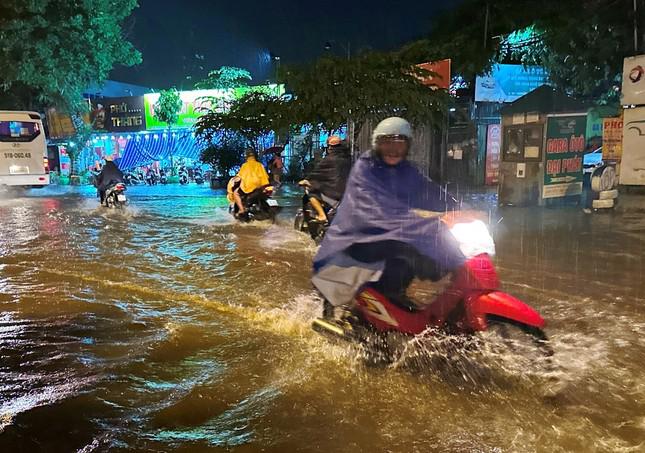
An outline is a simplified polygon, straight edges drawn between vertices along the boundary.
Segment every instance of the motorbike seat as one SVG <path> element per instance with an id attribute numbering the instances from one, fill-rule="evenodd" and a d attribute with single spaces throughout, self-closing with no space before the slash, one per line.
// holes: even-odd
<path id="1" fill-rule="evenodd" d="M 383 292 L 373 286 L 370 285 L 371 288 L 376 291 L 384 297 L 391 303 L 396 306 L 407 311 L 412 312 L 416 312 L 422 309 L 419 305 L 406 295 L 404 294 L 395 294 L 397 295 L 389 294 L 383 294 Z"/>
<path id="2" fill-rule="evenodd" d="M 398 296 L 396 297 L 390 297 L 389 300 L 395 305 L 407 311 L 412 312 L 416 312 L 422 309 L 410 298 L 406 296 Z"/>

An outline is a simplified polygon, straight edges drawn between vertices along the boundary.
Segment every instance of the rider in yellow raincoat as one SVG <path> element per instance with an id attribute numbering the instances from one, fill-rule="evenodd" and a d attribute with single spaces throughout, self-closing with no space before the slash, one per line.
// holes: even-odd
<path id="1" fill-rule="evenodd" d="M 227 197 L 231 203 L 235 203 L 239 209 L 238 216 L 245 213 L 245 209 L 243 199 L 248 197 L 254 192 L 263 188 L 269 185 L 269 177 L 264 167 L 257 159 L 254 150 L 247 150 L 246 155 L 246 161 L 242 166 L 236 176 L 229 181 L 227 188 Z"/>

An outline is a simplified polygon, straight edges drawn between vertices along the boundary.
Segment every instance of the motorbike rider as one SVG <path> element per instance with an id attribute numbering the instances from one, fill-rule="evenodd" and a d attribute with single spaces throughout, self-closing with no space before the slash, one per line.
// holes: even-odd
<path id="1" fill-rule="evenodd" d="M 229 184 L 229 201 L 234 202 L 238 208 L 237 217 L 244 217 L 246 214 L 245 202 L 251 202 L 254 196 L 260 193 L 269 183 L 268 175 L 263 165 L 257 159 L 256 152 L 252 149 L 247 149 L 245 153 L 246 161 L 241 167 L 236 177 L 232 178 Z"/>
<path id="2" fill-rule="evenodd" d="M 394 302 L 406 306 L 411 305 L 406 295 L 407 288 L 414 278 L 438 280 L 444 275 L 462 265 L 465 259 L 457 243 L 440 219 L 441 215 L 457 207 L 457 202 L 443 191 L 441 187 L 422 175 L 407 159 L 412 139 L 412 128 L 406 120 L 393 116 L 381 122 L 372 133 L 372 149 L 361 155 L 351 171 L 344 196 L 333 223 L 328 230 L 314 262 L 313 283 L 327 301 L 325 316 L 333 316 L 333 306 L 347 306 L 352 302 L 356 293 L 365 283 L 372 282 L 375 289 Z"/>
<path id="3" fill-rule="evenodd" d="M 107 189 L 111 186 L 115 184 L 124 182 L 124 175 L 113 161 L 111 156 L 105 156 L 105 164 L 96 178 L 96 186 L 99 192 L 101 205 L 105 203 L 105 197 Z"/>
<path id="4" fill-rule="evenodd" d="M 300 181 L 299 185 L 309 187 L 309 202 L 315 210 L 317 215 L 316 220 L 325 224 L 328 220 L 322 205 L 324 203 L 333 206 L 338 205 L 344 193 L 346 184 L 351 168 L 351 158 L 349 148 L 345 146 L 339 136 L 334 135 L 329 137 L 327 141 L 328 147 L 327 154 L 315 167 L 304 180 Z"/>

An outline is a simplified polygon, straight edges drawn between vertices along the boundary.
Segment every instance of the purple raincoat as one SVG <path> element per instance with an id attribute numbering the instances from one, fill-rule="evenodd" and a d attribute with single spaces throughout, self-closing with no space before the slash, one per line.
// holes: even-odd
<path id="1" fill-rule="evenodd" d="M 457 202 L 429 179 L 425 177 L 407 160 L 396 166 L 388 166 L 369 150 L 359 158 L 351 171 L 344 196 L 337 213 L 314 260 L 314 284 L 330 302 L 336 305 L 350 302 L 356 292 L 365 282 L 379 279 L 384 263 L 368 264 L 352 260 L 344 251 L 353 244 L 392 240 L 403 242 L 413 246 L 420 253 L 434 260 L 442 269 L 449 271 L 461 266 L 465 259 L 455 240 L 438 217 L 426 218 L 414 211 L 430 211 L 442 213 L 457 208 Z"/>

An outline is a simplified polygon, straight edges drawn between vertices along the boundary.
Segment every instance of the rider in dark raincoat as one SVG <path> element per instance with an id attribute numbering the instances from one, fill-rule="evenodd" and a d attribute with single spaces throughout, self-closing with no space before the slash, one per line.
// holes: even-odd
<path id="1" fill-rule="evenodd" d="M 106 162 L 96 179 L 96 186 L 99 192 L 101 204 L 105 203 L 105 197 L 106 191 L 109 187 L 118 183 L 123 183 L 124 179 L 123 173 L 121 171 L 113 161 L 108 157 L 106 157 Z"/>

